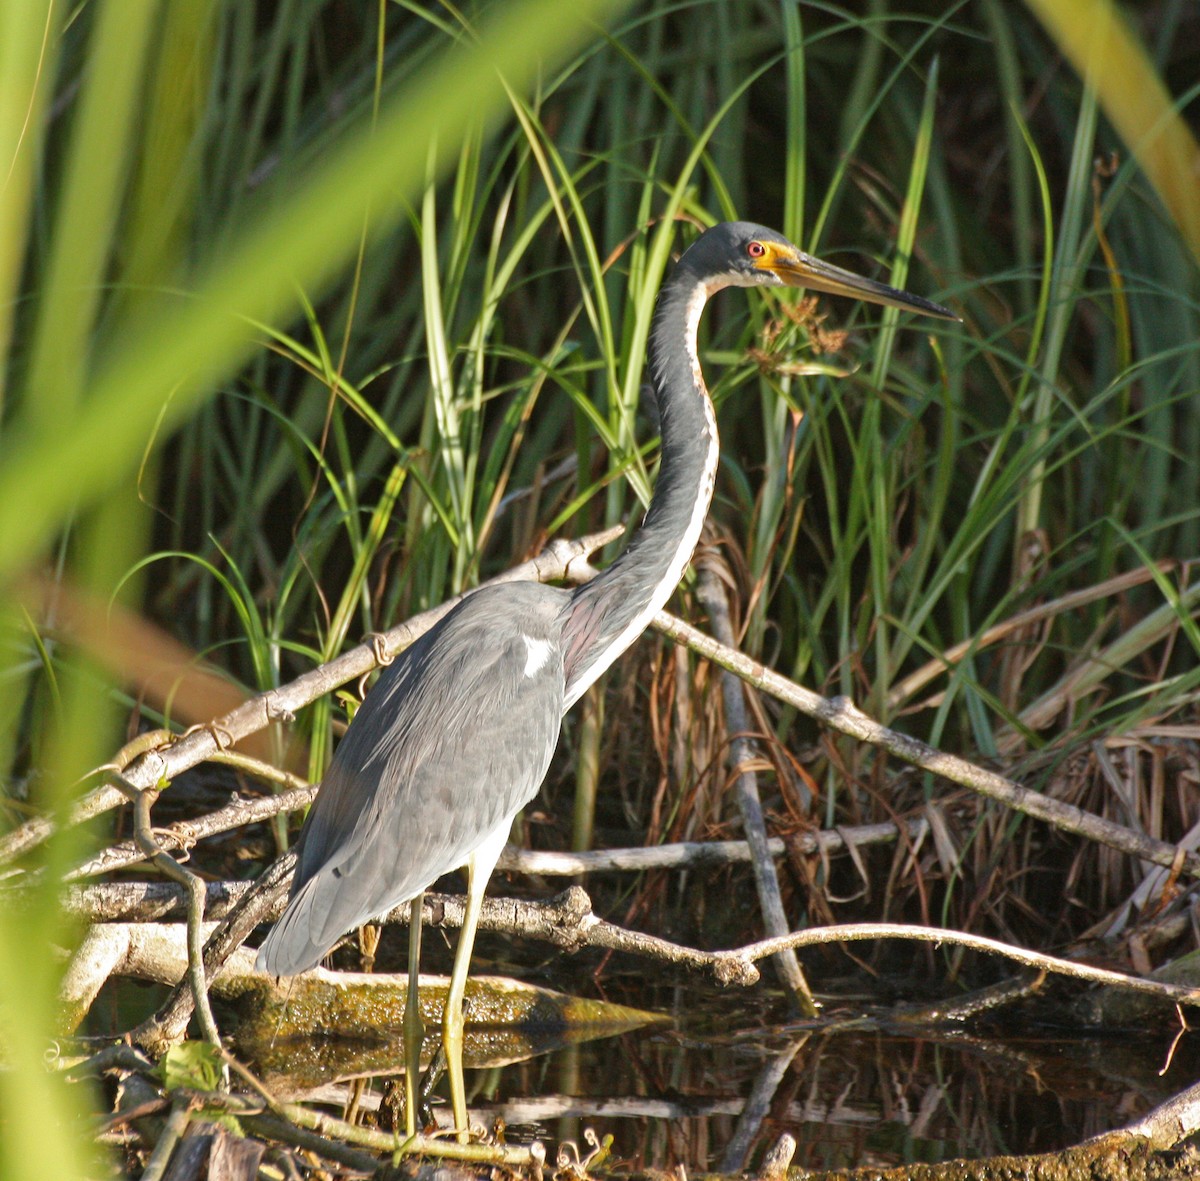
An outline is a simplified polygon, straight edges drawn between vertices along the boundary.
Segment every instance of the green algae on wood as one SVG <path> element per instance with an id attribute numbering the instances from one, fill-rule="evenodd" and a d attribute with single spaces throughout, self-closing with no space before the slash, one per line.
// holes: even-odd
<path id="1" fill-rule="evenodd" d="M 236 989 L 239 1018 L 236 1035 L 239 1048 L 266 1075 L 300 1088 L 337 1076 L 397 1070 L 403 1058 L 403 1012 L 407 994 L 407 976 L 401 975 L 314 970 L 302 976 L 278 982 L 258 974 L 216 982 L 228 998 Z M 572 1044 L 668 1020 L 662 1015 L 600 1001 L 580 998 L 499 976 L 474 976 L 467 983 L 464 1064 L 473 1068 L 497 1066 Z M 449 983 L 446 977 L 422 976 L 420 982 L 421 1013 L 427 1032 L 421 1060 L 428 1063 L 439 1041 L 442 1011 Z"/>

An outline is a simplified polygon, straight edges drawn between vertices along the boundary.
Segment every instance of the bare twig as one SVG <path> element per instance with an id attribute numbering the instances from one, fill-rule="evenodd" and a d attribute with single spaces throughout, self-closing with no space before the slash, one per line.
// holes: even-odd
<path id="1" fill-rule="evenodd" d="M 485 1144 L 461 1144 L 454 1140 L 418 1134 L 412 1137 L 397 1136 L 347 1122 L 297 1103 L 280 1102 L 272 1108 L 277 1119 L 286 1120 L 297 1128 L 317 1133 L 330 1145 L 337 1141 L 358 1145 L 378 1152 L 461 1160 L 478 1163 L 512 1167 L 537 1165 L 544 1161 L 544 1147 L 537 1141 L 528 1146 Z M 243 1095 L 202 1092 L 189 1092 L 195 1108 L 231 1113 L 261 1123 L 263 1102 Z M 275 1124 L 276 1134 L 282 1130 Z"/>
<path id="2" fill-rule="evenodd" d="M 773 954 L 783 945 L 798 948 L 832 943 L 897 938 L 960 946 L 1004 957 L 1035 969 L 1091 983 L 1102 984 L 1155 996 L 1163 1000 L 1200 1006 L 1200 988 L 1190 988 L 1142 978 L 1038 953 L 993 939 L 945 929 L 886 923 L 859 923 L 807 929 L 781 938 L 766 940 L 734 950 L 712 954 L 717 958 L 739 958 L 749 963 Z"/>
<path id="3" fill-rule="evenodd" d="M 859 711 L 847 697 L 825 698 L 798 685 L 663 611 L 652 621 L 655 629 L 832 729 L 877 746 L 903 760 L 1062 829 L 1170 869 L 1177 865 L 1178 848 L 1069 805 L 1023 788 L 1012 781 L 883 726 Z M 372 668 L 379 657 L 379 645 L 362 645 L 332 663 L 303 676 L 289 686 L 260 695 L 206 729 L 199 730 L 165 750 L 148 752 L 130 766 L 128 778 L 136 785 L 157 784 L 211 756 L 218 748 L 218 736 L 232 740 L 261 728 L 274 719 Z M 567 576 L 581 582 L 595 573 L 581 555 L 601 546 L 616 533 L 611 529 L 573 544 L 558 542 L 532 562 L 513 569 L 504 578 Z M 388 646 L 410 641 L 449 608 L 449 603 L 383 636 Z M 13 835 L 12 848 L 26 849 L 49 833 L 46 822 L 30 822 Z M 1200 856 L 1188 852 L 1179 865 L 1179 871 L 1200 878 Z M 92 797 L 86 805 L 87 815 L 96 815 L 104 801 Z"/>
<path id="4" fill-rule="evenodd" d="M 64 1058 L 50 1060 L 54 1068 L 64 1070 L 68 1080 L 74 1082 L 110 1071 L 141 1071 L 150 1075 L 154 1070 L 154 1063 L 132 1047 L 124 1043 L 115 1043 L 104 1047 L 89 1057 L 70 1061 Z"/>
<path id="5" fill-rule="evenodd" d="M 188 1099 L 183 1094 L 177 1094 L 172 1104 L 171 1112 L 163 1131 L 150 1157 L 142 1174 L 142 1181 L 161 1181 L 172 1154 L 187 1127 L 190 1116 Z"/>
<path id="6" fill-rule="evenodd" d="M 753 858 L 748 843 L 743 841 L 672 842 L 658 846 L 619 848 L 576 853 L 535 851 L 507 847 L 498 864 L 500 870 L 547 876 L 576 876 L 580 874 L 627 871 L 644 872 L 649 870 L 710 868 L 728 864 L 749 862 Z M 768 838 L 767 846 L 772 858 L 786 855 L 789 850 L 801 856 L 826 856 L 847 850 L 896 840 L 899 831 L 896 825 L 884 823 L 800 833 L 786 838 Z M 928 822 L 922 817 L 907 822 L 902 828 L 912 843 L 921 842 L 928 829 Z"/>
<path id="7" fill-rule="evenodd" d="M 656 630 L 741 677 L 745 681 L 834 730 L 887 751 L 903 761 L 954 782 L 1055 827 L 1170 869 L 1179 863 L 1180 872 L 1200 879 L 1200 856 L 1189 852 L 1180 859 L 1177 846 L 1138 833 L 1081 809 L 1024 788 L 1009 779 L 881 725 L 860 711 L 848 697 L 826 698 L 795 683 L 667 613 L 659 612 L 652 623 Z"/>
<path id="8" fill-rule="evenodd" d="M 1035 969 L 1088 982 L 1109 985 L 1151 995 L 1173 1002 L 1200 1005 L 1200 989 L 1150 980 L 1038 953 L 993 939 L 937 928 L 885 923 L 844 924 L 807 929 L 730 950 L 708 952 L 620 928 L 593 915 L 585 892 L 574 886 L 546 904 L 490 899 L 479 922 L 481 929 L 499 930 L 546 939 L 565 947 L 598 946 L 649 957 L 703 971 L 711 971 L 721 984 L 753 984 L 759 976 L 753 964 L 785 947 L 799 948 L 843 942 L 897 938 L 960 946 L 1002 956 Z M 443 897 L 432 922 L 451 927 L 461 926 L 463 898 Z M 388 921 L 402 921 L 402 908 L 388 916 Z"/>
<path id="9" fill-rule="evenodd" d="M 201 1029 L 206 1039 L 220 1047 L 220 1037 L 208 998 L 202 950 L 202 929 L 206 892 L 203 880 L 186 869 L 162 850 L 154 834 L 151 821 L 151 807 L 159 793 L 151 788 L 139 789 L 118 772 L 113 772 L 114 785 L 131 799 L 134 805 L 135 839 L 145 855 L 160 871 L 183 887 L 188 896 L 187 926 L 188 940 L 188 980 Z"/>
<path id="10" fill-rule="evenodd" d="M 1170 1002 L 1200 1004 L 1200 989 L 1164 983 L 1038 953 L 993 939 L 937 928 L 884 923 L 843 924 L 803 930 L 730 950 L 707 952 L 622 929 L 593 915 L 585 892 L 574 886 L 545 904 L 492 899 L 485 903 L 479 927 L 547 939 L 564 947 L 599 946 L 654 958 L 713 973 L 721 983 L 753 984 L 757 978 L 755 962 L 776 953 L 783 946 L 798 948 L 842 942 L 899 938 L 943 944 L 947 943 L 1002 956 L 1035 969 L 1088 982 L 1109 985 L 1151 995 Z M 453 927 L 461 924 L 463 900 L 456 896 L 435 896 L 434 915 L 426 915 L 426 922 Z M 403 921 L 403 906 L 388 916 L 388 921 Z"/>
<path id="11" fill-rule="evenodd" d="M 610 948 L 712 974 L 721 984 L 755 984 L 759 975 L 754 962 L 778 952 L 781 946 L 804 947 L 842 942 L 897 938 L 960 946 L 1004 957 L 1037 970 L 1150 995 L 1169 1002 L 1200 1006 L 1200 990 L 1141 978 L 1037 953 L 992 939 L 942 929 L 891 924 L 853 924 L 811 929 L 731 950 L 708 952 L 620 928 L 594 916 L 586 892 L 574 886 L 546 904 L 505 899 L 485 901 L 479 928 L 540 939 L 572 951 L 584 946 Z M 288 854 L 256 886 L 257 908 L 243 900 L 243 910 L 220 927 L 207 944 L 205 966 L 210 979 L 257 921 L 269 916 L 291 868 Z M 181 984 L 153 1020 L 134 1032 L 135 1041 L 154 1054 L 182 1035 L 191 1006 L 192 990 Z M 451 927 L 461 926 L 465 900 L 456 896 L 427 897 L 426 923 Z M 410 909 L 403 905 L 387 916 L 387 921 L 406 921 Z M 249 957 L 239 971 L 253 971 Z"/>
<path id="12" fill-rule="evenodd" d="M 377 1175 L 379 1167 L 378 1155 L 370 1155 L 319 1132 L 301 1127 L 297 1123 L 272 1113 L 262 1112 L 257 1114 L 239 1114 L 239 1121 L 248 1131 L 265 1139 L 298 1148 L 371 1176 Z"/>
<path id="13" fill-rule="evenodd" d="M 316 795 L 317 786 L 304 785 L 275 795 L 248 799 L 236 799 L 224 807 L 194 820 L 180 821 L 156 830 L 156 837 L 161 849 L 188 850 L 199 840 L 245 825 L 262 822 L 281 814 L 300 810 L 310 805 Z M 125 841 L 110 846 L 83 863 L 66 875 L 66 881 L 74 881 L 126 868 L 143 860 L 144 856 L 137 841 Z"/>
<path id="14" fill-rule="evenodd" d="M 68 820 L 69 825 L 82 824 L 123 803 L 127 798 L 126 794 L 107 779 L 108 772 L 121 773 L 140 756 L 174 740 L 175 735 L 167 730 L 158 729 L 138 735 L 121 749 L 101 772 L 106 776 L 106 781 L 82 797 L 70 810 Z M 0 838 L 0 865 L 5 865 L 46 840 L 55 829 L 54 821 L 48 816 L 37 816 Z"/>
<path id="15" fill-rule="evenodd" d="M 781 945 L 800 947 L 892 938 L 953 945 L 1000 956 L 1041 972 L 1148 995 L 1168 1003 L 1200 1005 L 1200 989 L 1146 979 L 1038 953 L 999 941 L 944 929 L 881 923 L 850 924 L 810 929 L 734 949 L 709 952 L 623 929 L 594 916 L 586 892 L 573 886 L 554 899 L 541 903 L 502 899 L 485 902 L 479 928 L 543 940 L 572 951 L 584 946 L 610 948 L 708 973 L 724 984 L 753 984 L 758 978 L 755 961 L 776 953 Z M 130 928 L 132 957 L 123 970 L 165 981 L 179 976 L 178 949 L 162 951 L 161 941 L 137 939 L 138 930 L 163 931 L 162 927 L 134 927 Z M 456 896 L 435 896 L 427 900 L 426 922 L 453 928 L 462 925 L 463 899 Z M 960 1019 L 965 1013 L 952 1004 L 939 1013 L 929 1010 L 928 1021 L 949 1017 Z M 247 951 L 236 968 L 239 974 L 253 974 L 253 960 Z M 409 908 L 401 907 L 388 916 L 388 921 L 405 921 Z M 1006 996 L 1014 999 L 1024 992 L 1008 990 Z M 181 995 L 190 1001 L 190 990 L 183 986 Z M 160 1013 L 159 1025 L 168 1024 Z M 217 974 L 209 962 L 209 975 Z M 148 1039 L 136 1037 L 144 1046 Z"/>
<path id="16" fill-rule="evenodd" d="M 112 922 L 145 922 L 176 918 L 185 913 L 189 895 L 186 890 L 174 882 L 150 881 L 119 881 L 68 886 L 63 894 L 62 905 L 66 913 L 93 923 Z M 222 920 L 253 885 L 248 881 L 217 881 L 205 883 L 206 900 L 205 913 L 210 920 Z M 3 905 L 19 902 L 24 893 L 18 889 L 3 895 Z"/>

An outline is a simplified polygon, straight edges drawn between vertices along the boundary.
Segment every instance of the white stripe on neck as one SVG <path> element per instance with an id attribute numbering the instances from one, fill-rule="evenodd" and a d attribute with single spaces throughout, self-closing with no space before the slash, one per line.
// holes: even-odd
<path id="1" fill-rule="evenodd" d="M 691 515 L 675 553 L 663 577 L 653 589 L 646 604 L 590 664 L 579 678 L 568 684 L 563 708 L 565 713 L 583 694 L 636 640 L 679 585 L 699 539 L 712 498 L 719 459 L 719 443 L 714 412 L 699 364 L 696 341 L 699 320 L 709 295 L 727 283 L 717 283 L 713 288 L 699 287 L 692 293 L 686 308 L 685 327 L 685 348 L 691 360 L 696 389 L 688 395 L 701 398 L 709 436 L 707 450 Z"/>

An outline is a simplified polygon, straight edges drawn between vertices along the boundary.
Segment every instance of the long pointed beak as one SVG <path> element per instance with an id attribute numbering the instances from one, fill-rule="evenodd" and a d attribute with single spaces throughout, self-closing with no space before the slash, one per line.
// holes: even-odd
<path id="1" fill-rule="evenodd" d="M 898 308 L 943 319 L 958 321 L 959 317 L 941 305 L 843 269 L 797 250 L 793 252 L 772 244 L 771 254 L 759 264 L 777 276 L 784 284 Z"/>

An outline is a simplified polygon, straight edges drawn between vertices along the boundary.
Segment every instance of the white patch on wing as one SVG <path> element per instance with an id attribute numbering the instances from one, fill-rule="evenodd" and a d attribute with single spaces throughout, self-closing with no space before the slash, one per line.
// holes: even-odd
<path id="1" fill-rule="evenodd" d="M 546 640 L 535 639 L 527 635 L 522 635 L 523 639 L 527 648 L 527 657 L 523 672 L 526 677 L 532 677 L 546 665 L 550 658 L 552 650 L 552 644 Z"/>

